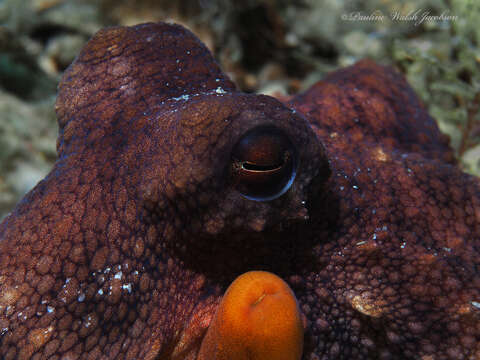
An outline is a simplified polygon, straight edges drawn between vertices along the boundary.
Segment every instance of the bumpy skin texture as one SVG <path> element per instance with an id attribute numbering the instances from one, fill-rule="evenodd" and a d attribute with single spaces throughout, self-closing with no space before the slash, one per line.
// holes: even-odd
<path id="1" fill-rule="evenodd" d="M 221 71 L 206 48 L 190 32 L 176 25 L 147 24 L 134 27 L 102 30 L 88 43 L 60 83 L 57 107 L 60 128 L 58 160 L 50 174 L 32 190 L 0 226 L 0 356 L 5 359 L 135 359 L 194 359 L 223 292 L 235 277 L 249 270 L 268 270 L 282 277 L 293 289 L 306 321 L 303 359 L 474 359 L 480 357 L 480 183 L 456 168 L 448 144 L 400 74 L 366 60 L 334 73 L 285 105 L 268 96 L 241 94 Z M 274 125 L 288 136 L 298 153 L 297 175 L 290 189 L 278 199 L 262 202 L 245 199 L 236 189 L 230 170 L 232 148 L 247 130 L 266 124 Z"/>

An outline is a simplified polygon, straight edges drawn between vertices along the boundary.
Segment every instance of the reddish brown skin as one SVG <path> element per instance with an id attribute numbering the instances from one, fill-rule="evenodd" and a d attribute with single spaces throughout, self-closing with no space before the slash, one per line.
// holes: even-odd
<path id="1" fill-rule="evenodd" d="M 223 292 L 238 274 L 251 270 L 268 270 L 284 278 L 294 291 L 306 320 L 304 359 L 474 359 L 480 357 L 480 186 L 477 178 L 464 174 L 456 167 L 448 142 L 400 74 L 367 60 L 333 74 L 284 105 L 271 97 L 238 93 L 202 43 L 183 27 L 163 23 L 105 29 L 96 34 L 65 74 L 59 88 L 57 108 L 60 130 L 58 145 L 59 158 L 50 174 L 34 188 L 0 226 L 0 356 L 5 359 L 194 359 Z M 298 150 L 299 168 L 293 185 L 284 195 L 272 201 L 260 202 L 246 199 L 237 192 L 229 170 L 232 148 L 245 132 L 261 124 L 273 124 L 284 131 Z"/>

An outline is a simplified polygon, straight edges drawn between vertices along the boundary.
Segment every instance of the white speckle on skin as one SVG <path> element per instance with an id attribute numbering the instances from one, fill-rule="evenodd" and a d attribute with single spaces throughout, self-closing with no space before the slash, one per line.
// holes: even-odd
<path id="1" fill-rule="evenodd" d="M 123 274 L 120 270 L 119 272 L 116 273 L 114 277 L 116 279 L 121 279 Z"/>
<path id="2" fill-rule="evenodd" d="M 132 287 L 131 283 L 127 283 L 129 284 L 123 284 L 122 287 L 125 291 L 126 289 L 130 294 L 132 291 Z"/>
<path id="3" fill-rule="evenodd" d="M 215 93 L 220 94 L 224 94 L 227 92 L 224 90 L 222 89 L 224 88 L 218 87 L 215 89 Z"/>
<path id="4" fill-rule="evenodd" d="M 47 312 L 50 313 L 54 312 L 55 308 L 51 306 L 47 306 Z"/>
<path id="5" fill-rule="evenodd" d="M 471 301 L 471 305 L 477 308 L 478 309 L 480 309 L 480 302 L 475 301 Z"/>
<path id="6" fill-rule="evenodd" d="M 185 100 L 185 101 L 189 99 L 190 96 L 186 94 L 182 95 L 178 97 L 174 97 L 171 99 L 177 101 L 181 100 Z"/>
<path id="7" fill-rule="evenodd" d="M 91 325 L 91 321 L 92 319 L 90 315 L 87 317 L 87 321 L 85 323 L 85 327 L 87 328 Z"/>
<path id="8" fill-rule="evenodd" d="M 103 295 L 103 290 L 101 289 L 99 289 L 97 293 L 100 295 Z"/>
<path id="9" fill-rule="evenodd" d="M 83 302 L 85 299 L 85 295 L 86 294 L 82 293 L 78 296 L 77 300 L 80 302 Z"/>

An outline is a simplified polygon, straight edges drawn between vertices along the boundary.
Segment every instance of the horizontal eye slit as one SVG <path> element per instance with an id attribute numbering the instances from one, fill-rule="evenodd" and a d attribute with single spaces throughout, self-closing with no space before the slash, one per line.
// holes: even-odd
<path id="1" fill-rule="evenodd" d="M 242 162 L 242 167 L 244 170 L 253 171 L 263 172 L 272 171 L 280 169 L 283 165 L 284 164 L 274 165 L 259 165 L 254 163 L 248 162 Z"/>

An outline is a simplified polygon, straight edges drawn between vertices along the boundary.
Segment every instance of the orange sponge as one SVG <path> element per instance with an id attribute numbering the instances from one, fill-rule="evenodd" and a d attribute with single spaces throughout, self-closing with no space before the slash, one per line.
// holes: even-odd
<path id="1" fill-rule="evenodd" d="M 303 329 L 300 312 L 295 296 L 287 284 L 280 278 L 272 273 L 261 271 L 252 271 L 239 276 L 228 288 L 210 325 L 199 352 L 198 360 L 298 360 L 302 357 L 303 343 Z"/>

